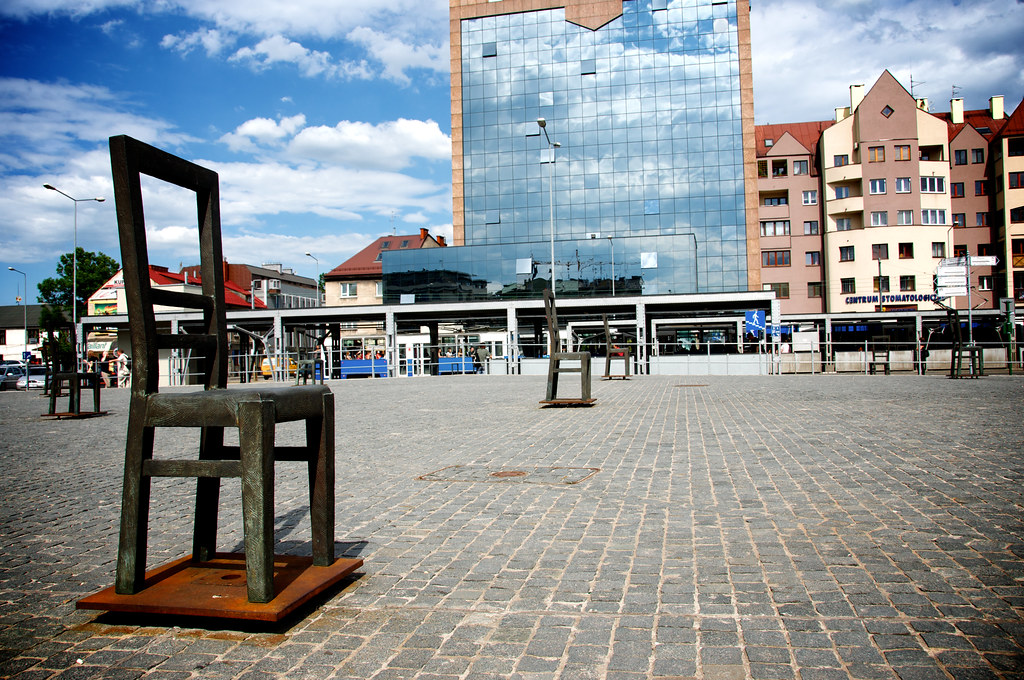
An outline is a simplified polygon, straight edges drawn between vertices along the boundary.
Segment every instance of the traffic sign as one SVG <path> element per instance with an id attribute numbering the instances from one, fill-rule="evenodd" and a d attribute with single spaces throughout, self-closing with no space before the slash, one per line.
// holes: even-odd
<path id="1" fill-rule="evenodd" d="M 941 287 L 941 286 L 936 289 L 936 295 L 939 297 L 946 297 L 967 296 L 967 286 L 953 287 Z"/>
<path id="2" fill-rule="evenodd" d="M 971 266 L 995 266 L 998 264 L 998 260 L 997 256 L 971 256 L 970 260 Z"/>
<path id="3" fill-rule="evenodd" d="M 967 273 L 967 269 L 966 266 L 960 265 L 940 265 L 936 269 L 936 275 L 941 276 L 947 275 L 951 276 L 956 275 L 966 277 Z"/>
<path id="4" fill-rule="evenodd" d="M 940 274 L 936 278 L 936 285 L 940 287 L 964 287 L 967 285 L 966 276 L 962 275 L 955 275 L 951 276 Z"/>

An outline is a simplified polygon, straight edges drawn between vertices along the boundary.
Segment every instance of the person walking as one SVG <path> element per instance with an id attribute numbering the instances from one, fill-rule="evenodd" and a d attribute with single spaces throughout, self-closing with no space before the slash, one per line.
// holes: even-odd
<path id="1" fill-rule="evenodd" d="M 117 367 L 117 383 L 119 388 L 130 386 L 130 370 L 128 367 L 128 358 L 126 354 L 119 349 L 117 349 L 115 363 Z"/>

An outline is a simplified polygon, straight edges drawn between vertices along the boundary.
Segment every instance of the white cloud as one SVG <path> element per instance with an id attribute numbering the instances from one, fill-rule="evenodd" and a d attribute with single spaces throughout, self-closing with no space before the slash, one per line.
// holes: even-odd
<path id="1" fill-rule="evenodd" d="M 349 61 L 335 62 L 328 52 L 307 49 L 299 43 L 289 40 L 278 34 L 264 39 L 252 47 L 243 47 L 236 51 L 228 60 L 246 63 L 257 69 L 264 69 L 276 64 L 286 63 L 295 65 L 304 76 L 313 77 L 322 75 L 329 78 L 348 79 L 369 79 L 372 74 L 366 63 Z"/>
<path id="2" fill-rule="evenodd" d="M 370 28 L 361 26 L 348 33 L 348 39 L 365 46 L 370 55 L 383 64 L 385 77 L 404 85 L 412 83 L 406 71 L 413 68 L 426 69 L 445 74 L 449 68 L 449 47 L 447 41 L 434 45 L 413 45 L 395 37 L 386 35 Z"/>
<path id="3" fill-rule="evenodd" d="M 225 143 L 234 151 L 255 151 L 259 145 L 276 145 L 286 138 L 291 136 L 305 124 L 305 116 L 300 114 L 275 121 L 267 118 L 257 118 L 249 120 L 237 127 L 235 131 L 222 136 L 221 141 Z"/>
<path id="4" fill-rule="evenodd" d="M 297 134 L 290 144 L 289 150 L 298 157 L 324 162 L 351 164 L 384 169 L 400 169 L 409 165 L 415 157 L 431 160 L 445 160 L 451 158 L 451 138 L 441 131 L 437 123 L 431 120 L 426 121 L 400 119 L 374 125 L 369 123 L 342 121 L 334 127 L 321 126 L 306 128 Z"/>
<path id="5" fill-rule="evenodd" d="M 217 29 L 202 29 L 188 33 L 180 33 L 176 35 L 165 35 L 161 41 L 161 47 L 174 50 L 184 54 L 188 54 L 200 46 L 208 57 L 213 57 L 222 53 L 237 41 L 234 36 Z"/>
<path id="6" fill-rule="evenodd" d="M 1007 107 L 1012 109 L 1024 88 L 1024 74 L 1019 66 L 1024 55 L 1024 10 L 1017 0 L 908 0 L 904 2 L 882 3 L 852 0 L 839 3 L 822 0 L 767 0 L 752 4 L 751 15 L 756 122 L 762 124 L 832 118 L 835 107 L 849 105 L 848 87 L 853 84 L 871 85 L 886 68 L 909 90 L 913 75 L 915 96 L 929 97 L 933 110 L 947 110 L 952 86 L 957 84 L 968 108 L 983 108 L 992 94 L 1007 94 Z"/>

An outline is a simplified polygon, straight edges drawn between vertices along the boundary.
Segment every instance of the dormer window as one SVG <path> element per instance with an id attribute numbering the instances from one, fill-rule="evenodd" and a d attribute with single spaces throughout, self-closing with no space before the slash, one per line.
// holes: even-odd
<path id="1" fill-rule="evenodd" d="M 400 242 L 400 248 L 407 248 L 409 245 L 410 241 L 407 239 Z"/>
<path id="2" fill-rule="evenodd" d="M 775 141 L 771 138 L 766 138 L 764 141 L 765 146 L 768 147 L 772 147 Z"/>
<path id="3" fill-rule="evenodd" d="M 380 246 L 382 250 L 384 249 L 388 249 L 390 246 L 390 241 L 383 241 Z"/>

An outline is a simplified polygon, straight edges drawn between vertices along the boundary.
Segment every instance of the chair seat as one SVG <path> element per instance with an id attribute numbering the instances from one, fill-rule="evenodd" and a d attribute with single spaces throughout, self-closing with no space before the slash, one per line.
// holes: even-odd
<path id="1" fill-rule="evenodd" d="M 274 405 L 275 422 L 287 422 L 308 419 L 311 413 L 320 413 L 323 409 L 323 396 L 331 391 L 327 386 L 314 385 L 273 388 L 242 388 L 214 389 L 181 393 L 155 393 L 143 397 L 146 403 L 146 426 L 185 426 L 190 427 L 205 426 L 238 427 L 238 404 L 252 402 L 270 402 Z"/>

